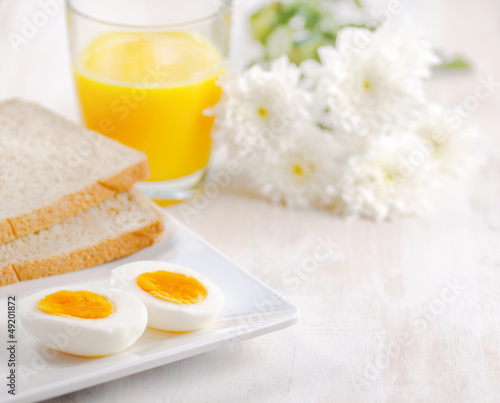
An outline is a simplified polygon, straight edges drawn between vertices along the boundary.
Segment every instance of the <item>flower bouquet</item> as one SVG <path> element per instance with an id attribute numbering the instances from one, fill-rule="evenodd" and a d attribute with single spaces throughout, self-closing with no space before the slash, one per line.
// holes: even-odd
<path id="1" fill-rule="evenodd" d="M 381 220 L 422 213 L 429 208 L 434 190 L 444 184 L 448 178 L 465 172 L 472 132 L 452 110 L 428 101 L 423 86 L 440 60 L 430 45 L 409 22 L 398 24 L 385 24 L 374 30 L 356 27 L 345 27 L 336 32 L 336 44 L 317 48 L 318 60 L 308 59 L 298 65 L 291 63 L 286 55 L 269 62 L 256 63 L 241 74 L 228 73 L 218 81 L 223 90 L 223 96 L 212 112 L 216 115 L 213 135 L 216 149 L 225 153 L 226 157 L 237 162 L 242 172 L 240 184 L 243 189 L 277 203 L 292 207 L 312 207 L 326 209 L 345 216 L 361 216 Z"/>

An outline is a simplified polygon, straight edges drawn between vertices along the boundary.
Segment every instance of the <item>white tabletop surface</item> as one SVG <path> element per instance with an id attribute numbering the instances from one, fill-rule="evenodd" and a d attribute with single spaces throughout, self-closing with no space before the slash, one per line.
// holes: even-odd
<path id="1" fill-rule="evenodd" d="M 471 114 L 480 129 L 488 163 L 469 179 L 442 190 L 434 212 L 423 218 L 409 218 L 393 223 L 374 223 L 366 220 L 346 221 L 322 211 L 291 211 L 225 189 L 187 218 L 179 204 L 167 210 L 255 275 L 280 292 L 301 309 L 301 322 L 292 328 L 240 343 L 230 350 L 225 348 L 57 398 L 50 402 L 303 402 L 364 401 L 387 402 L 413 401 L 500 402 L 500 137 L 498 119 L 500 112 L 500 93 L 498 89 Z M 9 33 L 20 31 L 24 18 L 31 18 L 43 2 L 35 0 L 0 0 L 0 99 L 16 96 L 39 102 L 73 119 L 78 120 L 76 101 L 70 75 L 63 13 L 61 9 L 16 53 L 9 43 Z M 473 73 L 442 75 L 429 82 L 429 96 L 452 107 L 472 96 L 482 77 L 500 81 L 500 4 L 493 0 L 424 0 L 407 6 L 435 45 L 465 55 L 474 65 Z M 235 10 L 233 63 L 240 69 L 259 48 L 244 40 L 248 32 L 245 16 L 258 5 L 256 1 L 241 0 Z M 301 266 L 312 255 L 318 243 L 336 241 L 344 259 L 320 262 L 309 274 Z"/>

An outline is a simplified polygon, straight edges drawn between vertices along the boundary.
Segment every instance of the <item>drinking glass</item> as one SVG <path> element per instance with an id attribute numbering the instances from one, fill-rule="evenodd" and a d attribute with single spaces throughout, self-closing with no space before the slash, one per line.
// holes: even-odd
<path id="1" fill-rule="evenodd" d="M 193 196 L 205 176 L 211 149 L 210 132 L 214 119 L 205 111 L 218 102 L 221 92 L 215 81 L 223 71 L 224 60 L 227 55 L 230 20 L 230 0 L 67 0 L 68 30 L 73 71 L 83 119 L 87 127 L 146 153 L 150 167 L 150 178 L 138 185 L 141 191 L 161 203 L 170 200 L 180 200 Z"/>

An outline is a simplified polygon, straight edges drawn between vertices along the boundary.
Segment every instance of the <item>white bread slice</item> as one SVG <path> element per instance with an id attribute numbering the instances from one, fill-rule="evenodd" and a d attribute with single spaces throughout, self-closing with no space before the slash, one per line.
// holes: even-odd
<path id="1" fill-rule="evenodd" d="M 126 192 L 119 193 L 103 202 L 60 222 L 40 231 L 0 245 L 0 286 L 17 282 L 79 270 L 130 254 L 153 244 L 162 238 L 164 229 L 163 218 L 151 201 L 140 194 L 137 189 L 133 188 Z"/>
<path id="2" fill-rule="evenodd" d="M 120 192 L 126 190 L 138 181 L 146 179 L 149 174 L 147 158 L 144 153 L 134 150 L 102 135 L 79 126 L 37 105 L 18 100 L 10 100 L 0 104 L 0 243 L 9 241 L 44 228 L 71 216 Z"/>

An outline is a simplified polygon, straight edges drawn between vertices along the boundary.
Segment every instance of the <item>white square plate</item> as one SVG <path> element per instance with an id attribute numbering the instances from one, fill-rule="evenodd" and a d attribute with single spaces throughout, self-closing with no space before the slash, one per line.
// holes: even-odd
<path id="1" fill-rule="evenodd" d="M 4 340 L 0 352 L 0 402 L 26 402 L 50 398 L 160 366 L 230 344 L 287 327 L 298 321 L 298 309 L 289 303 L 262 282 L 249 274 L 213 247 L 165 213 L 166 230 L 171 236 L 154 246 L 122 259 L 88 269 L 58 276 L 24 282 L 0 288 L 0 340 Z M 225 295 L 226 301 L 221 319 L 208 328 L 190 333 L 176 334 L 153 330 L 148 328 L 136 344 L 122 353 L 106 357 L 92 359 L 75 357 L 45 349 L 26 333 L 20 323 L 16 320 L 16 396 L 11 396 L 7 391 L 8 360 L 6 346 L 8 338 L 7 327 L 7 296 L 15 295 L 17 301 L 41 289 L 67 285 L 107 285 L 107 279 L 113 267 L 137 260 L 156 260 L 173 262 L 187 266 L 201 273 L 218 285 Z"/>

